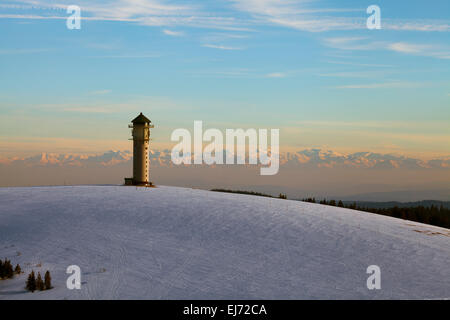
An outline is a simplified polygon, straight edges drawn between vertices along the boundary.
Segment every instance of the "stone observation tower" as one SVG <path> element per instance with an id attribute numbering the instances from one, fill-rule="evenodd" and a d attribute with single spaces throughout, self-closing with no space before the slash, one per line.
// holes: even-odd
<path id="1" fill-rule="evenodd" d="M 133 178 L 125 178 L 125 185 L 151 186 L 152 184 L 149 180 L 149 151 L 150 129 L 154 127 L 149 119 L 142 114 L 142 111 L 132 122 L 128 127 L 132 129 L 132 133 L 133 147 Z"/>

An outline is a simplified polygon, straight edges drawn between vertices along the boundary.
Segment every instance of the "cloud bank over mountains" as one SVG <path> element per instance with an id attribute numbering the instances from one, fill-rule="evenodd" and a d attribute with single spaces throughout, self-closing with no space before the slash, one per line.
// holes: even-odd
<path id="1" fill-rule="evenodd" d="M 346 154 L 338 153 L 330 150 L 314 149 L 306 149 L 293 152 L 288 152 L 280 153 L 280 166 L 292 168 L 300 167 L 333 168 L 398 169 L 450 169 L 450 157 L 430 160 L 423 160 L 400 155 L 375 153 L 369 152 L 361 152 Z M 95 166 L 102 166 L 109 167 L 124 164 L 131 163 L 133 154 L 129 151 L 115 151 L 111 150 L 101 154 L 86 155 L 43 153 L 33 156 L 21 158 L 0 158 L 0 165 L 4 166 L 13 165 L 23 165 L 28 167 L 39 166 L 49 167 L 54 166 L 86 167 Z M 150 150 L 150 160 L 152 166 L 170 167 L 174 165 L 171 160 L 171 150 L 166 149 L 162 150 Z"/>

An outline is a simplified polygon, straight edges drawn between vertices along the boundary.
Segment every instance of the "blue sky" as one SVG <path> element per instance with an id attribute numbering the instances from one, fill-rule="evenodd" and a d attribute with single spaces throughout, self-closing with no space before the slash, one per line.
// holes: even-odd
<path id="1" fill-rule="evenodd" d="M 179 127 L 191 128 L 194 120 L 203 120 L 206 126 L 222 128 L 281 128 L 281 145 L 285 148 L 317 147 L 345 151 L 373 151 L 409 154 L 425 157 L 446 156 L 450 147 L 450 1 L 425 1 L 302 1 L 276 0 L 184 1 L 137 0 L 97 1 L 76 0 L 64 1 L 36 0 L 32 1 L 2 1 L 0 8 L 0 152 L 9 155 L 38 152 L 71 151 L 98 151 L 129 148 L 127 122 L 142 110 L 158 127 L 154 130 L 155 144 L 168 145 L 171 131 Z M 82 18 L 81 30 L 66 29 L 67 5 L 80 5 Z M 368 30 L 366 8 L 374 3 L 381 8 L 382 30 Z"/>

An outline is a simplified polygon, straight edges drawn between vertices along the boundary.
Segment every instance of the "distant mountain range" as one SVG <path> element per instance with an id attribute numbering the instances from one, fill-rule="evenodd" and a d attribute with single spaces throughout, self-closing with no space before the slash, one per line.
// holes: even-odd
<path id="1" fill-rule="evenodd" d="M 425 161 L 400 155 L 374 153 L 370 152 L 362 152 L 347 154 L 343 154 L 328 150 L 314 149 L 306 149 L 295 152 L 290 152 L 280 153 L 280 165 L 286 167 L 306 167 L 329 168 L 339 167 L 356 168 L 372 168 L 377 169 L 396 168 L 419 169 L 450 169 L 450 157 Z M 42 166 L 60 166 L 64 165 L 75 166 L 84 166 L 92 164 L 98 164 L 104 166 L 110 166 L 131 161 L 133 154 L 129 151 L 115 151 L 111 150 L 101 154 L 89 155 L 84 155 L 45 153 L 34 156 L 22 158 L 0 158 L 0 164 L 6 165 L 11 164 L 23 164 L 29 166 L 37 165 Z M 152 166 L 172 166 L 171 155 L 171 150 L 166 149 L 164 150 L 150 150 L 150 159 Z"/>
<path id="2" fill-rule="evenodd" d="M 175 166 L 171 160 L 171 150 L 151 150 L 150 157 L 151 177 L 157 184 L 199 188 L 203 189 L 222 188 L 246 190 L 271 194 L 276 196 L 280 193 L 286 194 L 290 200 L 311 197 L 350 201 L 367 201 L 371 202 L 388 201 L 408 202 L 426 199 L 450 201 L 450 188 L 448 184 L 450 171 L 450 157 L 426 161 L 398 155 L 363 152 L 343 154 L 327 150 L 313 149 L 306 149 L 295 152 L 285 152 L 280 155 L 280 170 L 278 174 L 269 178 L 260 176 L 256 165 L 223 165 L 209 166 L 205 165 Z M 72 185 L 77 184 L 123 184 L 123 178 L 132 175 L 132 152 L 111 150 L 100 154 L 65 154 L 47 153 L 21 158 L 0 158 L 0 186 Z"/>
<path id="3" fill-rule="evenodd" d="M 435 159 L 427 161 L 400 155 L 375 153 L 369 152 L 360 152 L 348 154 L 342 154 L 330 150 L 312 149 L 307 149 L 295 152 L 288 152 L 280 155 L 280 163 L 284 165 L 311 165 L 319 167 L 346 167 L 369 168 L 450 168 L 450 158 L 439 159 Z"/>

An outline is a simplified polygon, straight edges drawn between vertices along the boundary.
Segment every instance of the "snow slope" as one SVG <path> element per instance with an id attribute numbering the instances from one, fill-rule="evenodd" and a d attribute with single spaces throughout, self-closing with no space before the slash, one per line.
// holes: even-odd
<path id="1" fill-rule="evenodd" d="M 15 263 L 20 263 L 26 272 L 50 270 L 55 288 L 49 291 L 30 293 L 23 290 L 26 273 L 11 280 L 0 281 L 0 299 L 389 299 L 393 298 L 450 299 L 450 230 L 352 210 L 294 201 L 172 187 L 142 188 L 115 186 L 79 186 L 64 187 L 0 188 L 0 257 L 8 257 Z M 65 285 L 68 276 L 64 271 L 71 264 L 80 265 L 82 272 L 82 290 L 68 290 Z M 368 290 L 366 268 L 374 264 L 381 268 L 381 290 Z"/>

